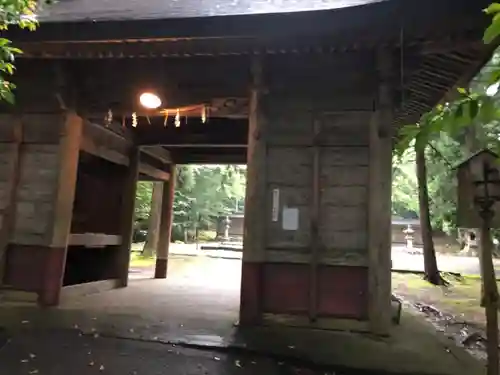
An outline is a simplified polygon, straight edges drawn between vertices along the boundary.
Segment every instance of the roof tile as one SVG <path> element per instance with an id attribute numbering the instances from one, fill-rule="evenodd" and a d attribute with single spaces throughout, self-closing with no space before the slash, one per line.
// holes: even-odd
<path id="1" fill-rule="evenodd" d="M 201 18 L 215 16 L 222 16 L 279 13 L 337 9 L 379 2 L 388 0 L 141 0 L 60 0 L 53 5 L 46 6 L 38 15 L 41 22 L 66 22 L 89 21 L 122 20 L 165 19 L 180 18 Z"/>

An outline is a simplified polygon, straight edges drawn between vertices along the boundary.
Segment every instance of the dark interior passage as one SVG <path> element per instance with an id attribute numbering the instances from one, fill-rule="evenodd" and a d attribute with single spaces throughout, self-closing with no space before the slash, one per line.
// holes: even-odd
<path id="1" fill-rule="evenodd" d="M 118 277 L 119 236 L 121 223 L 121 216 L 122 186 L 126 170 L 124 166 L 112 163 L 84 152 L 80 152 L 77 181 L 73 210 L 70 243 L 68 248 L 63 286 L 112 279 Z"/>

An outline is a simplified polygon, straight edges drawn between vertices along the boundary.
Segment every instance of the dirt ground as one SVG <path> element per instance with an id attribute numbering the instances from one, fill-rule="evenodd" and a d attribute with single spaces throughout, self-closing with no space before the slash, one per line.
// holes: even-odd
<path id="1" fill-rule="evenodd" d="M 486 323 L 484 310 L 480 305 L 481 279 L 476 276 L 455 277 L 450 275 L 444 275 L 450 285 L 441 287 L 434 286 L 422 279 L 422 275 L 393 273 L 392 279 L 393 283 L 393 293 L 399 297 L 408 305 L 420 310 L 435 327 L 478 358 L 485 358 L 485 327 Z"/>
<path id="2" fill-rule="evenodd" d="M 485 322 L 484 309 L 480 307 L 480 300 L 481 282 L 479 277 L 473 276 L 468 276 L 458 277 L 448 276 L 447 280 L 450 284 L 444 287 L 440 287 L 434 286 L 422 279 L 422 275 L 410 274 L 401 274 L 393 273 L 392 279 L 394 293 L 406 300 L 416 303 L 424 304 L 435 307 L 444 313 L 448 313 L 469 323 L 484 328 Z"/>

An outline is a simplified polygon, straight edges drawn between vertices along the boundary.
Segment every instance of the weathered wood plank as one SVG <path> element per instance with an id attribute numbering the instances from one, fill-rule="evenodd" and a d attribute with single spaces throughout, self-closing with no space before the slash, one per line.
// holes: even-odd
<path id="1" fill-rule="evenodd" d="M 327 248 L 339 249 L 347 251 L 354 250 L 358 250 L 363 249 L 366 253 L 368 246 L 368 235 L 367 231 L 337 230 L 333 228 L 329 228 L 323 225 L 321 233 L 322 244 Z"/>
<path id="2" fill-rule="evenodd" d="M 339 207 L 348 206 L 362 206 L 365 210 L 368 199 L 368 187 L 361 185 L 338 185 L 336 186 L 327 186 L 322 189 L 321 202 L 321 206 L 335 206 Z"/>
<path id="3" fill-rule="evenodd" d="M 302 186 L 310 186 L 312 167 L 312 159 L 311 150 L 308 148 L 283 148 L 269 147 L 266 169 L 268 183 L 285 185 Z"/>
<path id="4" fill-rule="evenodd" d="M 57 191 L 59 164 L 58 154 L 60 145 L 54 144 L 48 145 L 28 144 L 23 145 L 24 152 L 23 160 L 21 164 L 21 171 L 16 209 L 16 217 L 15 224 L 12 236 L 12 241 L 19 244 L 42 245 L 49 245 L 51 240 L 50 233 L 54 209 L 54 202 Z"/>
<path id="5" fill-rule="evenodd" d="M 338 231 L 367 231 L 367 219 L 366 206 L 321 206 L 321 227 L 323 231 L 327 231 L 331 230 Z"/>
<path id="6" fill-rule="evenodd" d="M 267 248 L 266 255 L 266 262 L 282 263 L 310 264 L 311 256 L 309 249 L 299 249 L 292 247 L 282 247 L 281 249 L 277 250 L 273 248 Z M 339 253 L 344 253 L 343 249 L 338 250 L 332 250 L 327 252 L 321 251 L 319 255 L 318 263 L 322 265 L 334 265 L 357 266 L 365 266 L 368 264 L 367 259 L 367 255 L 363 255 L 362 250 L 355 252 L 359 255 L 350 257 L 338 256 Z"/>
<path id="7" fill-rule="evenodd" d="M 58 144 L 63 124 L 60 116 L 56 114 L 22 114 L 20 119 L 23 123 L 24 129 L 22 143 Z M 15 116 L 8 114 L 2 114 L 0 117 L 0 142 L 16 142 L 16 125 L 13 119 Z"/>
<path id="8" fill-rule="evenodd" d="M 340 166 L 369 166 L 369 152 L 368 147 L 328 147 L 323 150 L 321 157 L 321 165 L 325 167 Z"/>

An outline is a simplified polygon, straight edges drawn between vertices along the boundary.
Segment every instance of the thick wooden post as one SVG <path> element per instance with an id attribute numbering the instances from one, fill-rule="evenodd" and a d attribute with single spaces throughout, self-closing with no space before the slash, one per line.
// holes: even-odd
<path id="1" fill-rule="evenodd" d="M 170 176 L 169 181 L 163 183 L 163 187 L 160 218 L 159 235 L 155 271 L 154 277 L 157 279 L 165 279 L 167 276 L 168 263 L 169 247 L 171 240 L 171 235 L 173 215 L 173 206 L 175 193 L 176 173 L 175 165 L 172 165 L 170 169 Z"/>
<path id="2" fill-rule="evenodd" d="M 369 203 L 369 315 L 371 331 L 377 334 L 384 335 L 389 334 L 391 323 L 391 210 L 392 176 L 392 104 L 390 86 L 388 79 L 391 72 L 391 60 L 390 51 L 379 50 L 378 55 L 378 67 L 381 80 L 379 88 L 378 102 L 375 109 L 370 126 L 370 158 Z"/>
<path id="3" fill-rule="evenodd" d="M 121 233 L 122 241 L 120 248 L 119 263 L 119 270 L 120 286 L 125 288 L 128 284 L 129 267 L 133 232 L 133 228 L 135 208 L 136 191 L 137 187 L 139 164 L 139 148 L 134 146 L 130 152 L 129 163 L 125 179 L 125 183 L 123 189 L 121 219 L 122 221 L 120 235 Z"/>
<path id="4" fill-rule="evenodd" d="M 63 133 L 59 147 L 59 170 L 56 200 L 54 206 L 54 213 L 49 246 L 44 268 L 42 283 L 39 294 L 39 303 L 43 306 L 56 306 L 59 302 L 61 289 L 63 284 L 68 241 L 70 234 L 77 177 L 80 144 L 83 126 L 83 120 L 73 112 L 67 112 L 63 127 Z"/>
<path id="5" fill-rule="evenodd" d="M 494 213 L 490 208 L 481 210 L 482 223 L 481 226 L 480 239 L 481 245 L 479 249 L 482 283 L 481 304 L 485 306 L 487 335 L 487 375 L 498 375 L 499 371 L 499 354 L 498 347 L 499 343 L 498 330 L 498 319 L 499 297 L 498 290 L 493 262 L 493 247 L 491 232 L 490 228 Z"/>
<path id="6" fill-rule="evenodd" d="M 262 56 L 254 56 L 252 63 L 252 87 L 250 99 L 249 128 L 247 162 L 247 179 L 244 228 L 240 312 L 240 325 L 250 325 L 258 323 L 262 317 L 261 304 L 262 295 L 261 286 L 261 274 L 265 248 L 266 182 L 265 178 L 266 144 L 264 131 L 265 121 L 262 110 L 262 97 L 263 71 Z"/>

